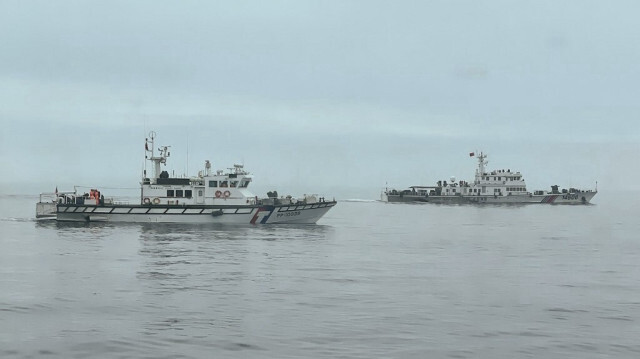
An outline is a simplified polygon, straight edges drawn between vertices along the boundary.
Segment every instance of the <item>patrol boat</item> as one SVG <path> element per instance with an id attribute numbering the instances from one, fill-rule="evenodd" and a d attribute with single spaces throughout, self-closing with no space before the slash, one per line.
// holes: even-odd
<path id="1" fill-rule="evenodd" d="M 153 164 L 153 176 L 148 177 L 144 169 L 141 185 L 140 204 L 131 204 L 106 197 L 97 189 L 91 189 L 88 193 L 80 194 L 77 190 L 66 192 L 42 193 L 36 207 L 36 217 L 40 219 L 54 219 L 58 221 L 103 222 L 147 222 L 192 223 L 255 224 L 289 223 L 304 224 L 314 224 L 337 203 L 334 199 L 328 201 L 316 195 L 305 195 L 299 199 L 288 196 L 279 197 L 276 191 L 266 193 L 268 198 L 257 198 L 248 188 L 254 177 L 245 170 L 243 165 L 236 164 L 227 170 L 218 170 L 213 173 L 209 160 L 205 161 L 204 170 L 200 171 L 196 177 L 182 178 L 172 178 L 167 171 L 161 170 L 161 165 L 166 165 L 167 159 L 170 155 L 169 146 L 162 146 L 155 150 L 155 133 L 151 132 L 145 142 L 145 159 Z"/>
<path id="2" fill-rule="evenodd" d="M 438 181 L 436 186 L 412 186 L 405 190 L 385 189 L 381 195 L 381 200 L 385 202 L 421 202 L 461 204 L 466 203 L 527 204 L 531 203 L 554 204 L 588 204 L 597 193 L 597 181 L 595 190 L 582 190 L 574 188 L 561 189 L 556 185 L 551 186 L 551 191 L 537 190 L 529 193 L 522 173 L 509 170 L 494 170 L 489 172 L 484 169 L 488 163 L 485 159 L 489 157 L 481 152 L 476 156 L 473 151 L 469 156 L 478 158 L 478 166 L 475 173 L 475 180 L 471 183 L 464 181 L 456 181 L 454 176 L 449 180 Z"/>

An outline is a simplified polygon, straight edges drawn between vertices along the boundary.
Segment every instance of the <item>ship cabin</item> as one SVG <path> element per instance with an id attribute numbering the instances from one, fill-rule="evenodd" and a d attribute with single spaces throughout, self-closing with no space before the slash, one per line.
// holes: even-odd
<path id="1" fill-rule="evenodd" d="M 470 154 L 478 158 L 478 165 L 473 183 L 462 181 L 456 182 L 454 176 L 448 181 L 438 181 L 435 191 L 436 195 L 447 196 L 497 196 L 527 195 L 531 194 L 527 190 L 525 181 L 521 173 L 517 171 L 505 170 L 501 170 L 485 171 L 486 157 L 481 151 L 478 155 Z"/>
<path id="2" fill-rule="evenodd" d="M 205 161 L 205 171 L 200 171 L 197 177 L 183 178 L 170 178 L 167 171 L 161 171 L 157 178 L 144 178 L 141 189 L 141 204 L 146 205 L 253 205 L 257 202 L 256 196 L 247 189 L 254 177 L 244 170 L 243 165 L 236 164 L 227 171 L 219 170 L 214 173 L 211 172 L 211 162 Z"/>
<path id="3" fill-rule="evenodd" d="M 520 172 L 513 172 L 509 169 L 505 170 L 503 169 L 484 173 L 476 172 L 475 180 L 472 186 L 470 186 L 469 195 L 489 195 L 498 196 L 521 195 L 528 195 L 525 180 Z"/>
<path id="4" fill-rule="evenodd" d="M 481 176 L 477 176 L 473 183 L 462 181 L 457 182 L 454 180 L 448 181 L 438 181 L 437 187 L 424 187 L 430 189 L 430 195 L 453 196 L 496 196 L 519 195 L 527 194 L 526 183 L 519 172 L 511 172 L 508 170 L 499 170 L 485 173 Z"/>
<path id="5" fill-rule="evenodd" d="M 519 171 L 503 170 L 485 171 L 485 167 L 488 162 L 484 160 L 488 157 L 481 152 L 475 156 L 474 152 L 470 155 L 477 157 L 478 161 L 478 167 L 475 172 L 475 178 L 472 184 L 462 181 L 458 185 L 459 189 L 456 190 L 456 183 L 453 182 L 454 188 L 450 191 L 455 195 L 457 191 L 460 195 L 473 196 L 500 196 L 523 195 L 528 195 L 525 181 L 522 175 Z M 450 194 L 446 190 L 445 195 Z"/>
<path id="6" fill-rule="evenodd" d="M 243 165 L 236 164 L 227 171 L 219 170 L 213 173 L 210 161 L 205 161 L 205 169 L 199 172 L 197 177 L 170 177 L 168 171 L 161 171 L 161 165 L 166 165 L 167 159 L 170 155 L 169 146 L 162 146 L 155 149 L 155 132 L 150 132 L 150 138 L 145 139 L 145 159 L 152 163 L 153 175 L 149 178 L 145 168 L 141 185 L 141 196 L 140 200 L 142 205 L 173 205 L 177 206 L 196 205 L 256 205 L 257 197 L 247 189 L 253 178 L 245 169 Z"/>

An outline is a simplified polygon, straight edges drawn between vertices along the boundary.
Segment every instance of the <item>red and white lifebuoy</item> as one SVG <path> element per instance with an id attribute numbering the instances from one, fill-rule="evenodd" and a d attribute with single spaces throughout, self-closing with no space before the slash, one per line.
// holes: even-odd
<path id="1" fill-rule="evenodd" d="M 230 196 L 230 191 L 226 190 L 224 193 L 224 196 L 225 198 Z"/>
<path id="2" fill-rule="evenodd" d="M 220 198 L 222 194 L 222 192 L 218 190 L 218 191 L 215 192 L 215 197 Z"/>

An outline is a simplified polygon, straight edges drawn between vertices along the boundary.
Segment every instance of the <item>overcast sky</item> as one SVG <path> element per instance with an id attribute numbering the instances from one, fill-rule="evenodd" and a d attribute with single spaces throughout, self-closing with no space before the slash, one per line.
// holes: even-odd
<path id="1" fill-rule="evenodd" d="M 476 163 L 467 153 L 482 150 L 489 154 L 489 168 L 521 170 L 531 190 L 552 185 L 609 188 L 638 188 L 640 144 L 640 30 L 638 1 L 229 1 L 0 1 L 0 163 L 3 174 L 0 183 L 2 193 L 34 193 L 79 185 L 137 187 L 143 162 L 144 135 L 155 129 L 160 144 L 173 145 L 168 171 L 197 173 L 207 158 L 219 169 L 241 162 L 255 175 L 254 191 L 262 196 L 271 189 L 294 194 L 316 192 L 340 198 L 377 198 L 385 184 L 399 188 L 419 184 L 427 185 L 451 176 L 471 180 Z"/>

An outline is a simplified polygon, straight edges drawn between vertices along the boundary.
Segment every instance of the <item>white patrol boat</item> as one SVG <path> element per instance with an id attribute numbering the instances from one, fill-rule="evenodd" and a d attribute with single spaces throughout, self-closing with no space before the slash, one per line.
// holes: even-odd
<path id="1" fill-rule="evenodd" d="M 523 175 L 519 172 L 514 172 L 510 170 L 495 170 L 488 173 L 485 169 L 487 156 L 481 152 L 477 156 L 472 152 L 469 156 L 478 158 L 478 167 L 475 174 L 475 180 L 471 183 L 464 181 L 457 182 L 453 176 L 450 180 L 438 181 L 436 186 L 412 186 L 405 190 L 385 189 L 381 195 L 381 200 L 385 202 L 421 202 L 444 203 L 490 203 L 525 204 L 532 203 L 555 204 L 588 204 L 597 193 L 597 182 L 595 190 L 581 190 L 573 188 L 559 190 L 557 185 L 551 186 L 551 191 L 538 190 L 533 192 L 528 192 Z"/>
<path id="2" fill-rule="evenodd" d="M 170 155 L 169 146 L 159 146 L 157 156 L 154 148 L 155 132 L 150 132 L 150 139 L 145 139 L 145 159 L 153 163 L 153 176 L 147 177 L 145 169 L 142 177 L 140 204 L 130 204 L 105 197 L 96 189 L 92 189 L 89 193 L 79 194 L 76 189 L 72 192 L 58 192 L 40 195 L 40 200 L 36 207 L 36 217 L 42 219 L 54 219 L 58 221 L 81 221 L 195 223 L 254 224 L 290 223 L 305 224 L 314 224 L 332 207 L 336 205 L 336 200 L 327 201 L 316 195 L 305 195 L 300 199 L 295 199 L 289 196 L 279 198 L 277 192 L 268 192 L 268 197 L 260 199 L 247 189 L 254 178 L 240 165 L 235 165 L 227 171 L 219 170 L 212 173 L 210 161 L 206 160 L 204 170 L 199 172 L 197 177 L 185 178 L 171 178 L 167 171 L 161 171 L 161 164 L 166 165 L 166 160 Z"/>

